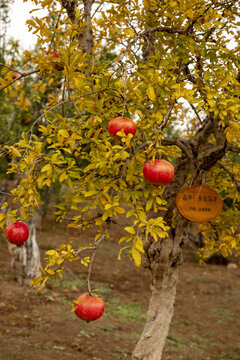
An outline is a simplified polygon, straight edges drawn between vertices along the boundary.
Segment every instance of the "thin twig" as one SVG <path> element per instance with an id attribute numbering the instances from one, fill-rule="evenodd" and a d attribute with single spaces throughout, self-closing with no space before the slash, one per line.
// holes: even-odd
<path id="1" fill-rule="evenodd" d="M 176 138 L 164 137 L 164 139 L 162 141 L 162 145 L 165 146 L 169 146 L 174 145 L 180 148 L 185 154 L 188 159 L 192 159 L 192 157 L 191 152 L 192 154 L 191 148 L 188 142 L 183 140 L 183 139 Z"/>
<path id="2" fill-rule="evenodd" d="M 126 89 L 126 82 L 127 72 L 124 64 L 122 64 L 123 66 L 122 84 L 122 94 L 124 101 L 123 109 L 122 114 L 123 118 L 124 117 L 127 106 Z"/>
<path id="3" fill-rule="evenodd" d="M 193 109 L 200 123 L 201 125 L 202 123 L 202 119 L 200 117 L 196 108 L 193 104 L 190 103 L 191 108 Z"/>
<path id="4" fill-rule="evenodd" d="M 0 61 L 0 65 L 14 72 L 16 72 L 22 75 L 23 73 L 11 67 L 6 65 L 1 62 Z"/>
<path id="5" fill-rule="evenodd" d="M 230 151 L 235 153 L 240 154 L 240 147 L 236 145 L 232 144 L 229 143 L 227 146 L 227 151 Z"/>
<path id="6" fill-rule="evenodd" d="M 15 197 L 15 195 L 13 195 L 13 194 L 2 191 L 0 191 L 0 194 L 3 194 L 9 196 Z"/>
<path id="7" fill-rule="evenodd" d="M 83 222 L 88 221 L 88 224 L 91 224 L 92 223 L 97 219 L 103 216 L 101 215 L 103 214 L 99 213 L 97 215 L 90 219 L 89 218 L 87 219 L 88 218 L 83 218 L 80 220 L 77 221 L 79 222 Z M 73 223 L 76 221 L 72 218 L 65 218 L 61 217 L 62 222 L 63 221 L 67 221 L 71 223 Z"/>
<path id="8" fill-rule="evenodd" d="M 90 18 L 92 19 L 100 8 L 103 4 L 101 3 L 95 10 L 93 14 L 92 14 Z"/>
<path id="9" fill-rule="evenodd" d="M 1 63 L 0 64 L 1 65 L 2 65 L 7 68 L 11 70 L 13 70 L 18 73 L 21 74 L 19 78 L 15 79 L 9 83 L 0 88 L 0 92 L 1 91 L 10 86 L 17 81 L 23 78 L 33 74 L 36 73 L 40 72 L 40 70 L 33 70 L 29 72 L 25 73 L 22 73 L 7 66 Z"/>
<path id="10" fill-rule="evenodd" d="M 52 45 L 54 41 L 56 34 L 55 30 L 53 33 L 53 37 L 52 37 L 49 47 L 48 52 L 49 54 L 49 52 L 52 47 Z M 59 12 L 56 24 L 54 29 L 56 30 L 58 27 L 61 15 Z"/>
<path id="11" fill-rule="evenodd" d="M 235 184 L 236 186 L 238 191 L 240 192 L 240 185 L 239 181 L 235 178 L 234 174 L 223 164 L 219 161 L 218 160 L 218 165 L 223 169 L 224 169 Z"/>
<path id="12" fill-rule="evenodd" d="M 90 296 L 92 293 L 90 282 L 90 278 L 91 274 L 93 261 L 97 250 L 99 245 L 104 238 L 105 238 L 106 234 L 107 233 L 109 229 L 107 228 L 96 242 L 94 247 L 93 248 L 93 252 L 90 261 L 88 269 L 88 273 L 87 278 L 86 280 L 89 294 Z"/>
<path id="13" fill-rule="evenodd" d="M 174 105 L 176 101 L 176 100 L 177 99 L 173 100 L 171 98 L 169 108 L 166 115 L 165 115 L 161 124 L 158 129 L 159 131 L 160 129 L 160 131 L 164 129 L 167 124 L 172 112 Z"/>
<path id="14" fill-rule="evenodd" d="M 84 251 L 91 250 L 91 251 L 96 249 L 96 246 L 92 246 L 90 247 L 85 247 L 75 251 L 75 256 L 77 257 L 80 253 Z"/>
<path id="15" fill-rule="evenodd" d="M 187 33 L 187 29 L 177 29 L 179 28 L 164 26 L 166 27 L 160 26 L 157 27 L 145 30 L 142 31 L 133 37 L 133 38 L 126 47 L 125 49 L 117 61 L 121 64 L 123 59 L 134 44 L 141 38 L 151 33 L 160 32 L 164 32 L 174 34 L 176 33 L 181 34 L 185 34 Z"/>

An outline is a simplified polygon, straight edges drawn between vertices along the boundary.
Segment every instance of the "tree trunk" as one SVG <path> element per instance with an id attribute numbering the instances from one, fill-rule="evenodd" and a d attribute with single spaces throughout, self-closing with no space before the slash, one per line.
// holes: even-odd
<path id="1" fill-rule="evenodd" d="M 133 360 L 160 360 L 161 358 L 166 339 L 173 314 L 174 308 L 173 308 L 175 299 L 176 289 L 178 278 L 178 269 L 171 270 L 164 266 L 164 269 L 161 269 L 162 275 L 154 279 L 154 285 L 152 285 L 152 294 L 149 305 L 147 316 L 147 320 L 141 336 L 134 350 L 132 357 Z M 161 268 L 160 263 L 158 268 Z"/>
<path id="2" fill-rule="evenodd" d="M 29 236 L 23 247 L 19 248 L 12 244 L 8 243 L 8 247 L 11 257 L 11 264 L 15 271 L 16 275 L 16 279 L 19 283 L 24 284 L 28 284 L 31 280 L 40 275 L 39 269 L 41 266 L 40 255 L 39 248 L 36 241 L 36 232 L 34 218 L 30 218 L 32 219 L 28 222 L 29 232 Z"/>
<path id="3" fill-rule="evenodd" d="M 91 24 L 91 14 L 92 6 L 95 0 L 83 0 L 83 2 L 84 8 L 83 6 L 84 13 L 83 17 L 80 21 L 76 19 L 76 13 L 77 1 L 75 0 L 61 0 L 61 5 L 65 8 L 72 23 L 78 25 L 78 30 L 77 28 L 78 33 L 76 36 L 77 40 L 78 38 L 79 43 L 82 53 L 92 54 L 93 42 L 93 34 Z"/>
<path id="4" fill-rule="evenodd" d="M 153 241 L 146 244 L 145 265 L 150 268 L 152 276 L 152 282 L 151 287 L 152 293 L 147 314 L 147 320 L 140 338 L 133 352 L 132 357 L 133 360 L 160 360 L 168 333 L 174 310 L 174 304 L 178 279 L 178 268 L 183 263 L 182 256 L 182 247 L 186 242 L 186 227 L 188 221 L 185 219 L 181 219 L 178 224 L 174 234 L 169 233 L 169 237 L 158 242 Z"/>

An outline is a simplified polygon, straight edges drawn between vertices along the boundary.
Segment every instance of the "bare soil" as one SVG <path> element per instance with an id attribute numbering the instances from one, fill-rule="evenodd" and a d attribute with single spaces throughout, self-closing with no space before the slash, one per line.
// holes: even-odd
<path id="1" fill-rule="evenodd" d="M 0 360 L 62 360 L 66 359 L 83 360 L 101 360 L 130 359 L 131 353 L 143 327 L 150 293 L 148 271 L 141 268 L 137 269 L 127 256 L 123 256 L 121 261 L 116 260 L 119 248 L 118 240 L 125 224 L 119 223 L 112 226 L 110 239 L 106 240 L 96 254 L 92 275 L 93 288 L 98 289 L 105 301 L 105 312 L 99 320 L 89 323 L 79 320 L 71 310 L 73 300 L 86 290 L 86 270 L 76 261 L 66 264 L 63 279 L 51 280 L 46 288 L 39 294 L 25 286 L 20 286 L 15 280 L 15 274 L 10 265 L 10 257 L 7 247 L 6 240 L 2 237 L 0 244 Z M 175 305 L 175 311 L 162 360 L 240 360 L 240 268 L 232 271 L 225 266 L 214 265 L 200 266 L 196 261 L 196 249 L 189 246 L 184 250 L 185 262 L 180 271 L 180 277 Z M 64 224 L 56 225 L 53 218 L 49 216 L 45 221 L 43 230 L 37 233 L 43 264 L 45 251 L 55 247 L 73 237 L 76 247 L 92 239 L 96 229 L 90 229 L 83 234 L 66 228 Z"/>

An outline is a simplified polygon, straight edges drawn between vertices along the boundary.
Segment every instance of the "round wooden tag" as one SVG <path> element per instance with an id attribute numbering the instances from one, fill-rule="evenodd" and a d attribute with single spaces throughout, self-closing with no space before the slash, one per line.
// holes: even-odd
<path id="1" fill-rule="evenodd" d="M 216 217 L 221 213 L 223 206 L 223 202 L 221 198 L 217 192 L 213 189 L 206 185 L 195 185 L 183 188 L 178 194 L 176 198 L 176 206 L 179 212 L 186 218 L 193 222 L 202 223 L 210 221 Z"/>

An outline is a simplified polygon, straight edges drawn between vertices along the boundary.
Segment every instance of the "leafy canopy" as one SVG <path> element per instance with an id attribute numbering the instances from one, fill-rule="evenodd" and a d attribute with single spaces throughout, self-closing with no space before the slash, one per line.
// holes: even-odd
<path id="1" fill-rule="evenodd" d="M 108 227 L 114 217 L 123 214 L 132 221 L 125 229 L 127 234 L 118 241 L 123 245 L 118 256 L 126 249 L 136 266 L 140 266 L 145 243 L 150 238 L 156 241 L 167 238 L 169 229 L 175 227 L 180 216 L 174 208 L 174 199 L 181 186 L 203 181 L 218 190 L 223 199 L 230 199 L 231 205 L 213 222 L 202 225 L 202 230 L 206 238 L 206 246 L 201 255 L 206 256 L 220 250 L 224 256 L 232 253 L 233 249 L 239 250 L 239 176 L 240 172 L 239 149 L 240 136 L 239 39 L 239 1 L 225 1 L 187 0 L 160 2 L 156 0 L 132 1 L 115 0 L 111 1 L 94 1 L 90 19 L 82 1 L 76 2 L 77 7 L 70 7 L 69 1 L 45 0 L 33 0 L 36 7 L 33 18 L 27 21 L 28 28 L 38 37 L 38 50 L 33 52 L 25 51 L 18 66 L 21 76 L 13 82 L 11 69 L 16 67 L 14 59 L 5 67 L 1 68 L 0 87 L 5 99 L 13 98 L 11 110 L 17 109 L 32 116 L 29 128 L 9 144 L 2 144 L 1 156 L 11 155 L 8 173 L 18 176 L 19 184 L 12 192 L 14 196 L 13 210 L 0 214 L 0 224 L 3 228 L 7 222 L 30 217 L 42 202 L 41 195 L 42 190 L 60 183 L 65 192 L 60 203 L 56 207 L 57 221 L 61 222 L 68 219 L 68 226 L 84 230 L 92 226 L 97 226 L 97 234 L 87 248 L 94 249 L 102 235 L 108 236 Z M 162 157 L 176 165 L 179 159 L 186 158 L 189 164 L 182 177 L 183 181 L 178 183 L 182 173 L 176 172 L 172 198 L 166 197 L 166 187 L 146 183 L 143 179 L 142 169 L 146 161 Z M 65 260 L 74 260 L 80 257 L 83 265 L 88 265 L 89 258 L 82 256 L 85 247 L 74 248 L 71 242 L 47 253 L 47 264 L 40 277 L 33 284 L 40 282 L 44 285 L 48 278 L 61 274 Z M 112 139 L 107 129 L 109 120 L 120 115 L 136 120 L 137 132 L 135 136 L 120 133 L 121 140 Z M 224 149 L 220 166 L 210 151 L 221 145 L 224 141 Z M 40 8 L 46 9 L 47 17 L 36 17 Z M 86 33 L 93 35 L 83 45 L 83 38 Z M 167 220 L 163 215 L 170 209 L 173 215 Z M 55 51 L 60 57 L 53 57 Z M 33 115 L 33 103 L 36 110 Z"/>

